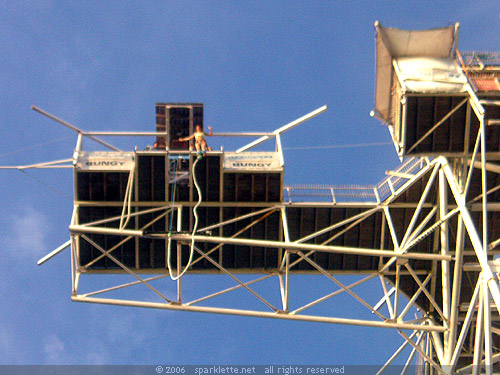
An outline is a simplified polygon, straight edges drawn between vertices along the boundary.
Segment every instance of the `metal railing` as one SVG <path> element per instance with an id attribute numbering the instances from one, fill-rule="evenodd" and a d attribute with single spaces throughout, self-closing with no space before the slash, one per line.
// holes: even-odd
<path id="1" fill-rule="evenodd" d="M 392 195 L 408 180 L 428 163 L 428 159 L 415 157 L 406 160 L 388 176 L 377 185 L 356 185 L 340 186 L 318 185 L 300 185 L 286 186 L 284 189 L 284 201 L 289 203 L 310 202 L 343 203 L 349 202 L 364 203 L 378 203 L 382 202 Z"/>
<path id="2" fill-rule="evenodd" d="M 461 50 L 460 55 L 465 67 L 477 67 L 482 68 L 486 66 L 491 66 L 500 67 L 500 52 L 478 51 L 468 51 L 462 52 Z"/>

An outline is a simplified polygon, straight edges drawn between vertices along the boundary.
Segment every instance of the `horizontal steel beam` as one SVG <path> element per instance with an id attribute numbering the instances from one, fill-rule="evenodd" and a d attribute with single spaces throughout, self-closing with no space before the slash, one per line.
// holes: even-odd
<path id="1" fill-rule="evenodd" d="M 278 208 L 285 207 L 305 207 L 318 208 L 322 207 L 327 208 L 381 208 L 385 205 L 378 204 L 374 201 L 362 201 L 358 202 L 305 202 L 283 203 L 253 202 L 202 202 L 201 207 L 248 207 L 252 208 L 257 207 L 261 208 L 270 207 L 274 207 Z M 75 204 L 81 206 L 94 206 L 123 207 L 123 201 L 75 201 Z M 142 201 L 140 202 L 131 202 L 132 207 L 158 207 L 172 204 L 167 201 Z M 183 201 L 179 201 L 175 203 L 184 207 L 193 207 L 198 202 Z M 400 208 L 412 208 L 416 206 L 416 204 L 398 204 L 394 207 Z M 433 207 L 429 204 L 423 207 Z M 388 207 L 393 207 L 391 203 Z"/>
<path id="2" fill-rule="evenodd" d="M 253 275 L 272 274 L 276 276 L 279 274 L 279 267 L 269 269 L 256 267 L 254 268 L 244 268 L 230 269 L 231 273 L 237 275 Z M 102 275 L 115 274 L 120 275 L 126 272 L 119 268 L 97 269 L 92 269 L 80 267 L 79 272 L 83 275 Z M 377 269 L 373 270 L 329 270 L 330 274 L 341 275 L 352 275 L 357 276 L 364 275 L 379 274 Z M 193 275 L 221 275 L 222 271 L 216 269 L 199 268 L 187 270 L 186 274 Z M 136 274 L 151 275 L 166 274 L 167 270 L 164 268 L 132 268 Z M 316 276 L 320 272 L 314 269 L 306 270 L 291 269 L 290 273 L 294 275 L 299 275 Z M 415 271 L 415 274 L 424 276 L 424 277 L 428 275 L 428 271 L 424 269 Z M 381 274 L 384 276 L 393 276 L 397 273 L 394 271 L 385 271 Z M 398 275 L 410 275 L 408 271 L 400 271 Z"/>
<path id="3" fill-rule="evenodd" d="M 177 241 L 190 241 L 193 239 L 198 242 L 207 242 L 212 243 L 275 248 L 282 249 L 286 249 L 290 251 L 314 251 L 368 256 L 383 257 L 391 257 L 411 259 L 432 260 L 444 260 L 449 261 L 453 259 L 452 256 L 437 254 L 415 253 L 400 253 L 389 250 L 380 250 L 365 248 L 360 248 L 337 246 L 331 246 L 274 241 L 248 239 L 230 238 L 214 236 L 207 236 L 184 234 L 177 234 L 173 233 L 170 238 Z M 144 232 L 140 230 L 123 230 L 111 228 L 95 227 L 88 227 L 81 225 L 70 225 L 69 228 L 72 233 L 97 234 L 140 237 L 145 237 Z M 164 232 L 160 234 L 151 234 L 146 237 L 150 238 L 166 238 L 170 235 Z"/>
<path id="4" fill-rule="evenodd" d="M 193 236 L 195 241 L 202 242 L 221 243 L 225 244 L 260 247 L 281 248 L 291 251 L 313 251 L 337 253 L 381 257 L 394 257 L 411 259 L 434 260 L 452 260 L 452 257 L 448 255 L 417 253 L 400 253 L 389 250 L 380 250 L 365 248 L 361 248 L 337 246 L 331 246 L 308 244 L 287 242 L 247 239 L 230 238 L 211 236 L 200 236 L 198 235 L 192 236 L 188 234 L 173 234 L 172 239 L 179 241 L 190 241 Z"/>
<path id="5" fill-rule="evenodd" d="M 139 230 L 129 230 L 121 229 L 123 230 L 118 229 L 98 227 L 90 227 L 82 225 L 69 225 L 69 229 L 71 233 L 94 234 L 115 235 L 122 236 L 143 237 L 144 235 L 143 231 Z"/>
<path id="6" fill-rule="evenodd" d="M 159 132 L 137 131 L 82 131 L 82 135 L 87 136 L 154 136 L 165 137 L 167 133 L 165 132 Z M 257 132 L 245 132 L 241 133 L 213 133 L 212 136 L 217 137 L 245 137 L 273 135 L 273 133 Z"/>
<path id="7" fill-rule="evenodd" d="M 397 209 L 410 208 L 415 208 L 418 203 L 396 203 L 378 204 L 374 202 L 368 202 L 363 202 L 305 202 L 283 203 L 276 203 L 272 204 L 264 202 L 202 202 L 201 207 L 212 207 L 216 208 L 227 207 L 274 208 L 278 209 L 283 207 L 288 208 L 335 208 L 339 209 L 346 208 L 353 208 L 370 209 L 374 208 L 381 209 L 385 207 Z M 75 205 L 83 207 L 123 207 L 123 201 L 74 201 Z M 131 202 L 131 207 L 170 207 L 171 203 L 166 201 L 144 201 L 140 202 Z M 494 203 L 490 202 L 486 205 L 489 211 L 500 211 L 500 203 Z M 184 201 L 175 203 L 178 206 L 189 207 L 193 207 L 197 202 Z M 482 203 L 474 203 L 469 206 L 471 211 L 475 212 L 482 210 Z M 422 208 L 432 208 L 436 206 L 431 203 L 423 203 Z M 458 206 L 454 204 L 450 204 L 448 209 L 454 209 Z M 9 169 L 18 169 L 16 166 Z M 68 167 L 73 169 L 73 166 Z"/>
<path id="8" fill-rule="evenodd" d="M 80 302 L 115 305 L 150 308 L 179 311 L 184 311 L 219 314 L 244 316 L 277 319 L 337 324 L 394 329 L 445 332 L 444 326 L 423 325 L 404 323 L 397 323 L 390 321 L 374 321 L 345 318 L 327 317 L 308 315 L 294 315 L 283 312 L 273 312 L 233 309 L 210 307 L 194 306 L 190 305 L 148 302 L 87 297 L 80 295 L 72 296 L 72 301 Z"/>

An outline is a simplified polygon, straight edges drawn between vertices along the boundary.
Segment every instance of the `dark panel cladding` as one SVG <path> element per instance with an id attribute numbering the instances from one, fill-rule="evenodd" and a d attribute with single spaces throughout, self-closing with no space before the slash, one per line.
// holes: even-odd
<path id="1" fill-rule="evenodd" d="M 467 103 L 461 106 L 448 118 L 425 138 L 421 140 L 427 133 L 465 98 L 461 96 L 414 96 L 408 95 L 406 98 L 406 141 L 405 154 L 410 155 L 458 153 L 464 152 L 467 137 L 469 142 L 474 143 L 476 131 L 474 132 L 476 126 L 477 120 L 476 116 L 471 116 L 471 130 L 470 134 L 466 134 Z"/>
<path id="2" fill-rule="evenodd" d="M 93 234 L 87 235 L 87 237 L 105 250 L 113 249 L 111 255 L 128 267 L 135 268 L 135 244 L 133 238 L 122 242 L 123 238 L 116 236 L 108 236 Z M 80 264 L 90 269 L 121 269 L 118 265 L 106 256 L 97 248 L 93 246 L 86 240 L 82 237 L 79 238 L 80 256 Z M 121 207 L 79 207 L 78 223 L 83 224 L 104 219 L 120 216 L 121 212 Z M 114 228 L 118 227 L 119 220 L 104 224 L 107 227 Z M 133 223 L 128 222 L 127 229 L 133 229 Z"/>
<path id="3" fill-rule="evenodd" d="M 190 145 L 189 142 L 180 142 L 179 138 L 187 137 L 192 133 L 196 125 L 200 125 L 203 127 L 203 103 L 157 103 L 155 107 L 156 117 L 156 132 L 167 133 L 167 138 L 163 136 L 158 136 L 156 140 L 156 147 L 163 150 L 167 147 L 170 150 L 188 150 Z"/>
<path id="4" fill-rule="evenodd" d="M 206 202 L 220 202 L 220 180 L 221 158 L 220 156 L 216 155 L 214 156 L 208 156 L 201 159 L 197 163 L 195 172 L 198 184 L 202 193 L 202 199 Z M 198 193 L 195 187 L 193 191 L 195 201 L 198 201 Z M 193 165 L 195 159 L 193 159 Z"/>
<path id="5" fill-rule="evenodd" d="M 221 191 L 222 165 L 222 155 L 208 155 L 197 162 L 196 175 L 202 194 L 203 206 L 198 208 L 199 228 L 215 224 L 252 211 L 254 208 L 220 208 L 221 198 L 236 205 L 240 202 L 254 202 L 271 205 L 281 200 L 282 178 L 281 173 L 225 173 L 224 191 Z M 135 159 L 137 163 L 132 200 L 132 212 L 154 209 L 163 204 L 169 210 L 175 186 L 174 201 L 184 204 L 181 231 L 191 232 L 194 224 L 193 205 L 198 201 L 198 193 L 193 184 L 192 168 L 196 157 L 186 158 L 179 154 L 155 151 L 137 152 Z M 79 208 L 79 224 L 120 216 L 123 212 L 123 202 L 129 177 L 129 172 L 108 172 L 80 171 L 76 173 L 77 199 L 87 204 Z M 119 261 L 134 269 L 150 270 L 164 270 L 166 266 L 166 240 L 140 238 L 127 240 L 116 246 L 123 238 L 119 236 L 91 235 L 90 239 L 106 250 L 118 246 L 112 251 Z M 232 263 L 231 268 L 250 270 L 255 268 L 275 270 L 279 263 L 279 250 L 256 247 L 243 247 L 236 249 L 230 246 L 218 248 L 207 256 L 215 260 Z M 177 231 L 177 211 L 159 219 L 162 210 L 147 214 L 143 214 L 128 220 L 127 229 L 145 230 L 157 233 L 166 233 L 170 230 Z M 102 252 L 87 241 L 80 239 L 80 264 L 90 270 L 119 270 L 119 266 L 108 258 L 102 256 Z M 280 240 L 281 226 L 280 215 L 276 212 L 255 224 L 249 227 L 245 234 L 250 238 Z M 195 271 L 213 271 L 217 268 L 207 259 L 203 258 L 192 264 Z M 180 257 L 183 265 L 188 263 L 190 246 L 180 245 L 181 252 Z M 177 264 L 177 244 L 174 240 L 171 249 L 171 263 L 175 268 Z M 231 235 L 248 225 L 249 220 L 234 223 Z M 197 244 L 202 251 L 209 252 L 215 245 Z M 226 235 L 227 229 L 217 229 L 211 232 L 216 235 Z M 105 224 L 105 226 L 118 228 L 119 219 Z M 168 182 L 180 177 L 175 183 Z"/>
<path id="6" fill-rule="evenodd" d="M 290 240 L 294 241 L 318 231 L 328 226 L 361 213 L 362 209 L 345 208 L 291 207 L 287 209 Z M 350 228 L 344 227 L 327 232 L 305 243 L 322 244 L 336 246 L 357 247 L 380 249 L 382 213 L 375 213 L 364 219 L 361 223 Z M 325 253 L 315 252 L 311 258 L 315 263 L 326 270 L 336 271 L 377 270 L 380 258 L 336 253 Z M 299 261 L 293 269 L 304 271 L 314 271 L 315 267 L 301 258 L 297 255 L 292 255 L 293 261 Z"/>
<path id="7" fill-rule="evenodd" d="M 280 258 L 279 253 L 279 249 L 271 248 L 246 246 L 224 245 L 221 250 L 222 264 L 225 268 L 232 269 L 258 269 L 277 270 Z M 225 237 L 230 237 L 236 234 L 242 238 L 251 238 L 275 241 L 279 240 L 280 226 L 280 216 L 279 212 L 274 212 L 264 216 L 261 215 L 235 222 L 224 227 L 221 234 Z M 223 216 L 222 220 L 226 220 L 256 211 L 257 209 L 241 207 L 225 207 L 223 210 Z"/>
<path id="8" fill-rule="evenodd" d="M 283 188 L 281 179 L 281 175 L 277 173 L 267 174 L 267 183 L 266 187 L 267 199 L 268 202 L 280 202 L 282 198 L 282 194 Z"/>
<path id="9" fill-rule="evenodd" d="M 281 178 L 281 173 L 224 173 L 224 186 L 223 201 L 228 202 L 264 202 L 269 203 L 276 202 L 280 202 L 282 189 Z"/>
<path id="10" fill-rule="evenodd" d="M 224 201 L 227 202 L 235 202 L 236 200 L 236 174 L 234 173 L 227 173 L 224 175 L 223 188 L 223 193 Z"/>
<path id="11" fill-rule="evenodd" d="M 162 239 L 144 239 L 142 238 L 137 240 L 138 241 L 139 255 L 139 268 L 165 268 L 165 261 L 166 241 Z M 150 223 L 157 217 L 157 213 L 151 213 L 138 216 L 137 221 L 138 228 L 145 229 L 149 231 L 164 233 L 168 231 L 170 219 L 169 215 L 158 220 L 148 227 L 148 223 Z"/>
<path id="12" fill-rule="evenodd" d="M 199 223 L 198 224 L 198 229 L 219 223 L 221 221 L 220 216 L 220 208 L 216 207 L 200 207 L 198 210 Z M 200 254 L 196 251 L 194 259 L 200 258 L 192 265 L 193 270 L 217 270 L 216 266 L 207 259 L 200 256 Z M 202 252 L 207 253 L 218 245 L 210 243 L 197 243 L 196 245 Z M 185 265 L 188 263 L 190 250 L 190 246 L 182 246 L 182 264 Z M 214 251 L 207 256 L 218 262 L 220 254 L 219 251 Z M 194 216 L 191 210 L 186 213 L 190 221 L 194 226 Z M 177 264 L 177 252 L 176 249 L 172 254 L 172 264 Z"/>
<path id="13" fill-rule="evenodd" d="M 138 155 L 137 159 L 138 167 L 137 166 L 138 173 L 139 201 L 151 202 L 160 201 L 166 201 L 165 166 L 165 157 L 164 153 L 159 155 Z"/>
<path id="14" fill-rule="evenodd" d="M 190 164 L 189 160 L 185 159 L 173 159 L 169 161 L 169 190 L 168 200 L 171 202 L 172 198 L 176 201 L 181 202 L 185 202 L 189 201 L 190 192 L 189 183 L 190 181 L 189 177 L 177 180 L 180 174 L 185 174 L 189 176 Z M 171 182 L 175 179 L 175 183 Z M 171 195 L 174 194 L 174 197 Z"/>
<path id="15" fill-rule="evenodd" d="M 470 109 L 470 128 L 467 132 L 467 103 L 461 106 L 448 118 L 417 145 L 415 144 L 465 98 L 461 96 L 414 96 L 408 95 L 406 107 L 406 140 L 405 155 L 424 155 L 443 154 L 472 153 L 479 128 L 479 121 L 476 115 Z M 487 126 L 487 149 L 488 153 L 500 151 L 500 126 Z M 485 119 L 500 119 L 500 106 L 485 106 Z"/>
<path id="16" fill-rule="evenodd" d="M 486 126 L 486 138 L 487 148 L 488 152 L 495 151 L 500 151 L 500 128 L 497 124 L 497 126 Z M 498 120 L 500 119 L 500 106 L 485 106 L 485 119 L 487 120 L 491 119 Z"/>
<path id="17" fill-rule="evenodd" d="M 129 172 L 97 172 L 81 171 L 76 173 L 77 187 L 77 200 L 82 201 L 102 201 L 106 202 L 123 201 L 129 176 Z"/>
<path id="18" fill-rule="evenodd" d="M 189 136 L 192 131 L 191 122 L 191 109 L 182 107 L 173 107 L 167 109 L 168 113 L 168 117 L 169 129 L 170 136 L 169 149 L 176 150 L 187 150 L 190 145 L 186 142 L 179 142 L 178 140 L 179 138 Z"/>

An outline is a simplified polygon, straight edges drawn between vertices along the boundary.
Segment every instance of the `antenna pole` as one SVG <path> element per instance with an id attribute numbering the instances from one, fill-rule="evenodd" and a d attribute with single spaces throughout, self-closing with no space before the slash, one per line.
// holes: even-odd
<path id="1" fill-rule="evenodd" d="M 286 131 L 322 113 L 327 110 L 327 106 L 325 105 L 293 121 L 273 131 L 272 135 L 277 136 Z M 240 153 L 248 150 L 270 139 L 271 137 L 270 135 L 266 135 L 236 150 L 236 153 Z"/>
<path id="2" fill-rule="evenodd" d="M 38 261 L 37 264 L 39 266 L 43 264 L 47 261 L 61 252 L 71 245 L 71 240 L 69 240 L 63 244 L 45 256 Z"/>
<path id="3" fill-rule="evenodd" d="M 33 105 L 32 104 L 31 109 L 43 115 L 64 126 L 78 133 L 88 137 L 98 143 L 106 147 L 115 151 L 121 151 L 121 150 L 104 141 L 103 141 L 98 138 L 94 136 L 85 134 L 86 132 L 63 120 L 37 107 Z"/>

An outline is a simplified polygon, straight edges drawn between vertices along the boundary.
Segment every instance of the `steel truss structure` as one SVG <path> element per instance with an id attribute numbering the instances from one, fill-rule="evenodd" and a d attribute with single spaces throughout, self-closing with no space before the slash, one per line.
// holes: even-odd
<path id="1" fill-rule="evenodd" d="M 490 258 L 498 253 L 496 247 L 500 240 L 488 242 L 486 249 L 472 215 L 484 212 L 483 202 L 487 196 L 500 189 L 498 185 L 477 196 L 469 197 L 470 182 L 473 171 L 484 169 L 469 168 L 465 179 L 458 180 L 455 172 L 459 166 L 451 164 L 447 158 L 439 157 L 430 161 L 412 177 L 406 176 L 406 182 L 384 202 L 363 205 L 362 212 L 322 228 L 307 236 L 291 241 L 289 233 L 287 211 L 304 203 L 279 204 L 205 228 L 199 231 L 214 230 L 241 220 L 251 220 L 242 231 L 230 237 L 195 235 L 196 244 L 208 243 L 212 246 L 207 252 L 195 246 L 196 254 L 192 266 L 205 259 L 235 282 L 235 286 L 191 300 L 185 300 L 182 279 L 177 280 L 177 299 L 168 298 L 153 282 L 169 279 L 166 273 L 146 278 L 126 266 L 112 255 L 117 246 L 105 248 L 91 239 L 88 234 L 98 234 L 121 237 L 120 244 L 137 237 L 149 238 L 153 236 L 166 239 L 167 234 L 148 234 L 144 231 L 105 228 L 100 222 L 75 225 L 75 215 L 70 226 L 73 268 L 72 301 L 155 308 L 160 309 L 227 314 L 396 329 L 405 341 L 396 354 L 409 344 L 412 348 L 408 366 L 417 352 L 437 372 L 451 373 L 463 358 L 473 357 L 473 366 L 484 364 L 490 368 L 500 357 L 494 336 L 500 332 L 497 313 L 500 306 L 497 272 L 500 266 Z M 232 272 L 209 255 L 226 244 L 269 247 L 283 253 L 281 265 L 277 270 L 247 281 L 240 280 L 238 273 Z M 88 242 L 136 280 L 129 283 L 83 293 L 79 292 L 79 278 L 83 274 L 78 266 L 78 237 Z M 392 249 L 353 248 L 330 245 L 337 237 L 358 227 L 377 212 L 383 216 L 383 226 L 387 226 L 391 235 Z M 301 306 L 293 306 L 294 297 L 290 290 L 290 277 L 297 265 L 305 262 L 312 266 L 314 272 L 322 275 L 332 282 L 332 291 Z M 338 280 L 334 273 L 323 268 L 313 258 L 315 254 L 335 253 L 377 258 L 378 268 L 373 271 L 353 271 L 360 279 L 347 285 Z M 346 294 L 373 314 L 374 320 L 329 316 L 308 315 L 307 310 L 341 294 Z M 430 174 L 418 204 L 410 204 L 413 215 L 402 236 L 398 235 L 391 211 L 402 208 L 397 200 L 424 176 Z M 284 241 L 270 241 L 248 238 L 241 235 L 276 211 L 282 216 Z M 217 297 L 240 289 L 246 290 L 249 297 L 259 303 L 253 310 L 203 304 Z M 100 295 L 143 283 L 160 302 L 137 301 L 105 298 Z M 381 298 L 379 303 L 372 305 L 354 291 L 354 287 L 378 279 L 381 285 Z M 268 300 L 253 289 L 254 285 L 270 278 L 275 279 L 281 298 L 277 301 Z M 441 251 L 428 253 L 414 252 L 415 245 L 430 235 Z M 138 211 L 136 215 L 150 214 L 154 210 L 156 216 L 144 227 L 148 227 L 163 216 L 168 215 L 171 208 L 165 206 L 149 210 Z M 468 278 L 477 278 L 471 300 L 462 299 L 467 286 L 462 279 L 466 269 Z M 410 277 L 419 286 L 411 295 L 402 287 L 402 276 Z M 432 264 L 430 271 L 414 270 L 411 261 L 425 261 Z M 173 234 L 172 239 L 188 243 L 193 237 L 186 233 Z M 439 203 L 430 202 L 428 198 L 432 189 L 439 190 Z M 469 240 L 472 244 L 472 248 L 477 260 L 464 263 L 464 258 L 471 258 L 472 252 L 464 247 Z M 486 204 L 486 212 L 499 211 L 500 205 L 496 203 Z M 450 247 L 451 225 L 456 228 L 455 247 Z M 326 234 L 329 238 L 320 244 L 312 244 L 313 240 Z M 418 301 L 418 318 L 409 316 Z M 397 356 L 393 355 L 381 370 L 385 369 Z M 439 294 L 435 284 L 441 284 L 442 289 Z M 476 343 L 467 349 L 466 341 Z M 388 309 L 385 313 L 380 310 L 383 304 Z M 493 167 L 485 164 L 484 171 Z M 380 228 L 382 237 L 386 228 Z M 119 221 L 120 217 L 108 219 Z M 453 196 L 447 197 L 450 189 Z"/>
<path id="2" fill-rule="evenodd" d="M 92 205 L 114 207 L 116 214 L 82 222 L 82 212 L 90 203 L 75 198 L 73 215 L 70 226 L 70 240 L 39 261 L 40 265 L 69 246 L 71 252 L 72 300 L 78 302 L 304 321 L 394 329 L 404 342 L 379 370 L 382 374 L 406 348 L 410 349 L 402 374 L 417 360 L 421 374 L 493 373 L 500 358 L 500 294 L 498 277 L 500 263 L 495 260 L 500 244 L 500 153 L 487 149 L 492 127 L 485 106 L 498 106 L 497 102 L 480 98 L 470 85 L 457 103 L 406 149 L 408 156 L 460 108 L 464 109 L 469 130 L 473 121 L 479 123 L 476 134 L 470 131 L 462 140 L 465 144 L 462 153 L 431 153 L 408 158 L 399 169 L 387 172 L 388 177 L 379 185 L 368 187 L 282 187 L 279 201 L 246 202 L 217 200 L 203 203 L 200 207 L 214 210 L 216 219 L 192 233 L 193 173 L 187 172 L 192 198 L 184 200 L 139 202 L 138 197 L 138 166 L 128 170 L 123 198 L 120 202 L 94 201 Z M 75 168 L 82 148 L 82 138 L 87 137 L 119 154 L 118 148 L 100 139 L 104 136 L 162 136 L 155 132 L 85 132 L 35 107 L 39 112 L 76 131 L 78 139 L 74 158 L 13 168 Z M 159 241 L 173 246 L 172 254 L 165 254 L 163 267 L 142 267 L 139 260 L 128 262 L 122 252 L 128 243 L 138 255 L 140 241 Z M 293 294 L 293 278 L 298 274 L 321 276 L 331 283 L 331 289 L 304 302 L 303 297 Z M 323 107 L 273 132 L 267 133 L 223 134 L 218 136 L 261 136 L 258 140 L 236 151 L 242 153 L 267 140 L 274 139 L 281 167 L 284 161 L 280 136 L 284 132 L 327 109 Z M 234 282 L 233 286 L 213 291 L 190 290 L 185 279 L 197 274 L 224 275 Z M 131 282 L 114 284 L 104 288 L 92 288 L 92 280 L 101 274 L 125 274 L 130 276 Z M 331 302 L 347 296 L 367 311 L 366 316 L 350 316 L 348 308 L 332 308 Z M 168 158 L 184 156 L 192 163 L 192 154 L 172 151 L 153 151 L 153 155 Z M 236 293 L 249 298 L 239 306 L 231 305 L 224 297 Z M 258 260 L 237 267 L 237 258 L 241 256 L 268 258 L 265 264 Z M 358 287 L 370 283 L 371 291 L 380 290 L 379 297 L 363 296 Z M 150 295 L 137 298 L 136 286 L 143 286 Z M 91 259 L 83 259 L 84 248 L 98 251 Z M 171 260 L 174 264 L 172 271 L 180 277 L 171 281 L 167 264 Z M 207 153 L 207 159 L 224 156 L 223 151 Z M 188 264 L 189 244 L 194 241 L 192 261 Z M 170 232 L 166 225 L 169 217 L 176 224 Z M 398 100 L 405 104 L 405 93 L 400 91 Z M 90 279 L 85 289 L 80 285 L 83 278 Z M 107 259 L 107 267 L 95 267 L 100 262 Z M 161 222 L 164 230 L 153 229 Z M 170 174 L 169 181 L 174 181 L 177 176 Z M 231 215 L 224 215 L 225 210 L 233 210 Z M 277 291 L 268 293 L 273 284 Z M 128 298 L 120 297 L 129 290 Z"/>

